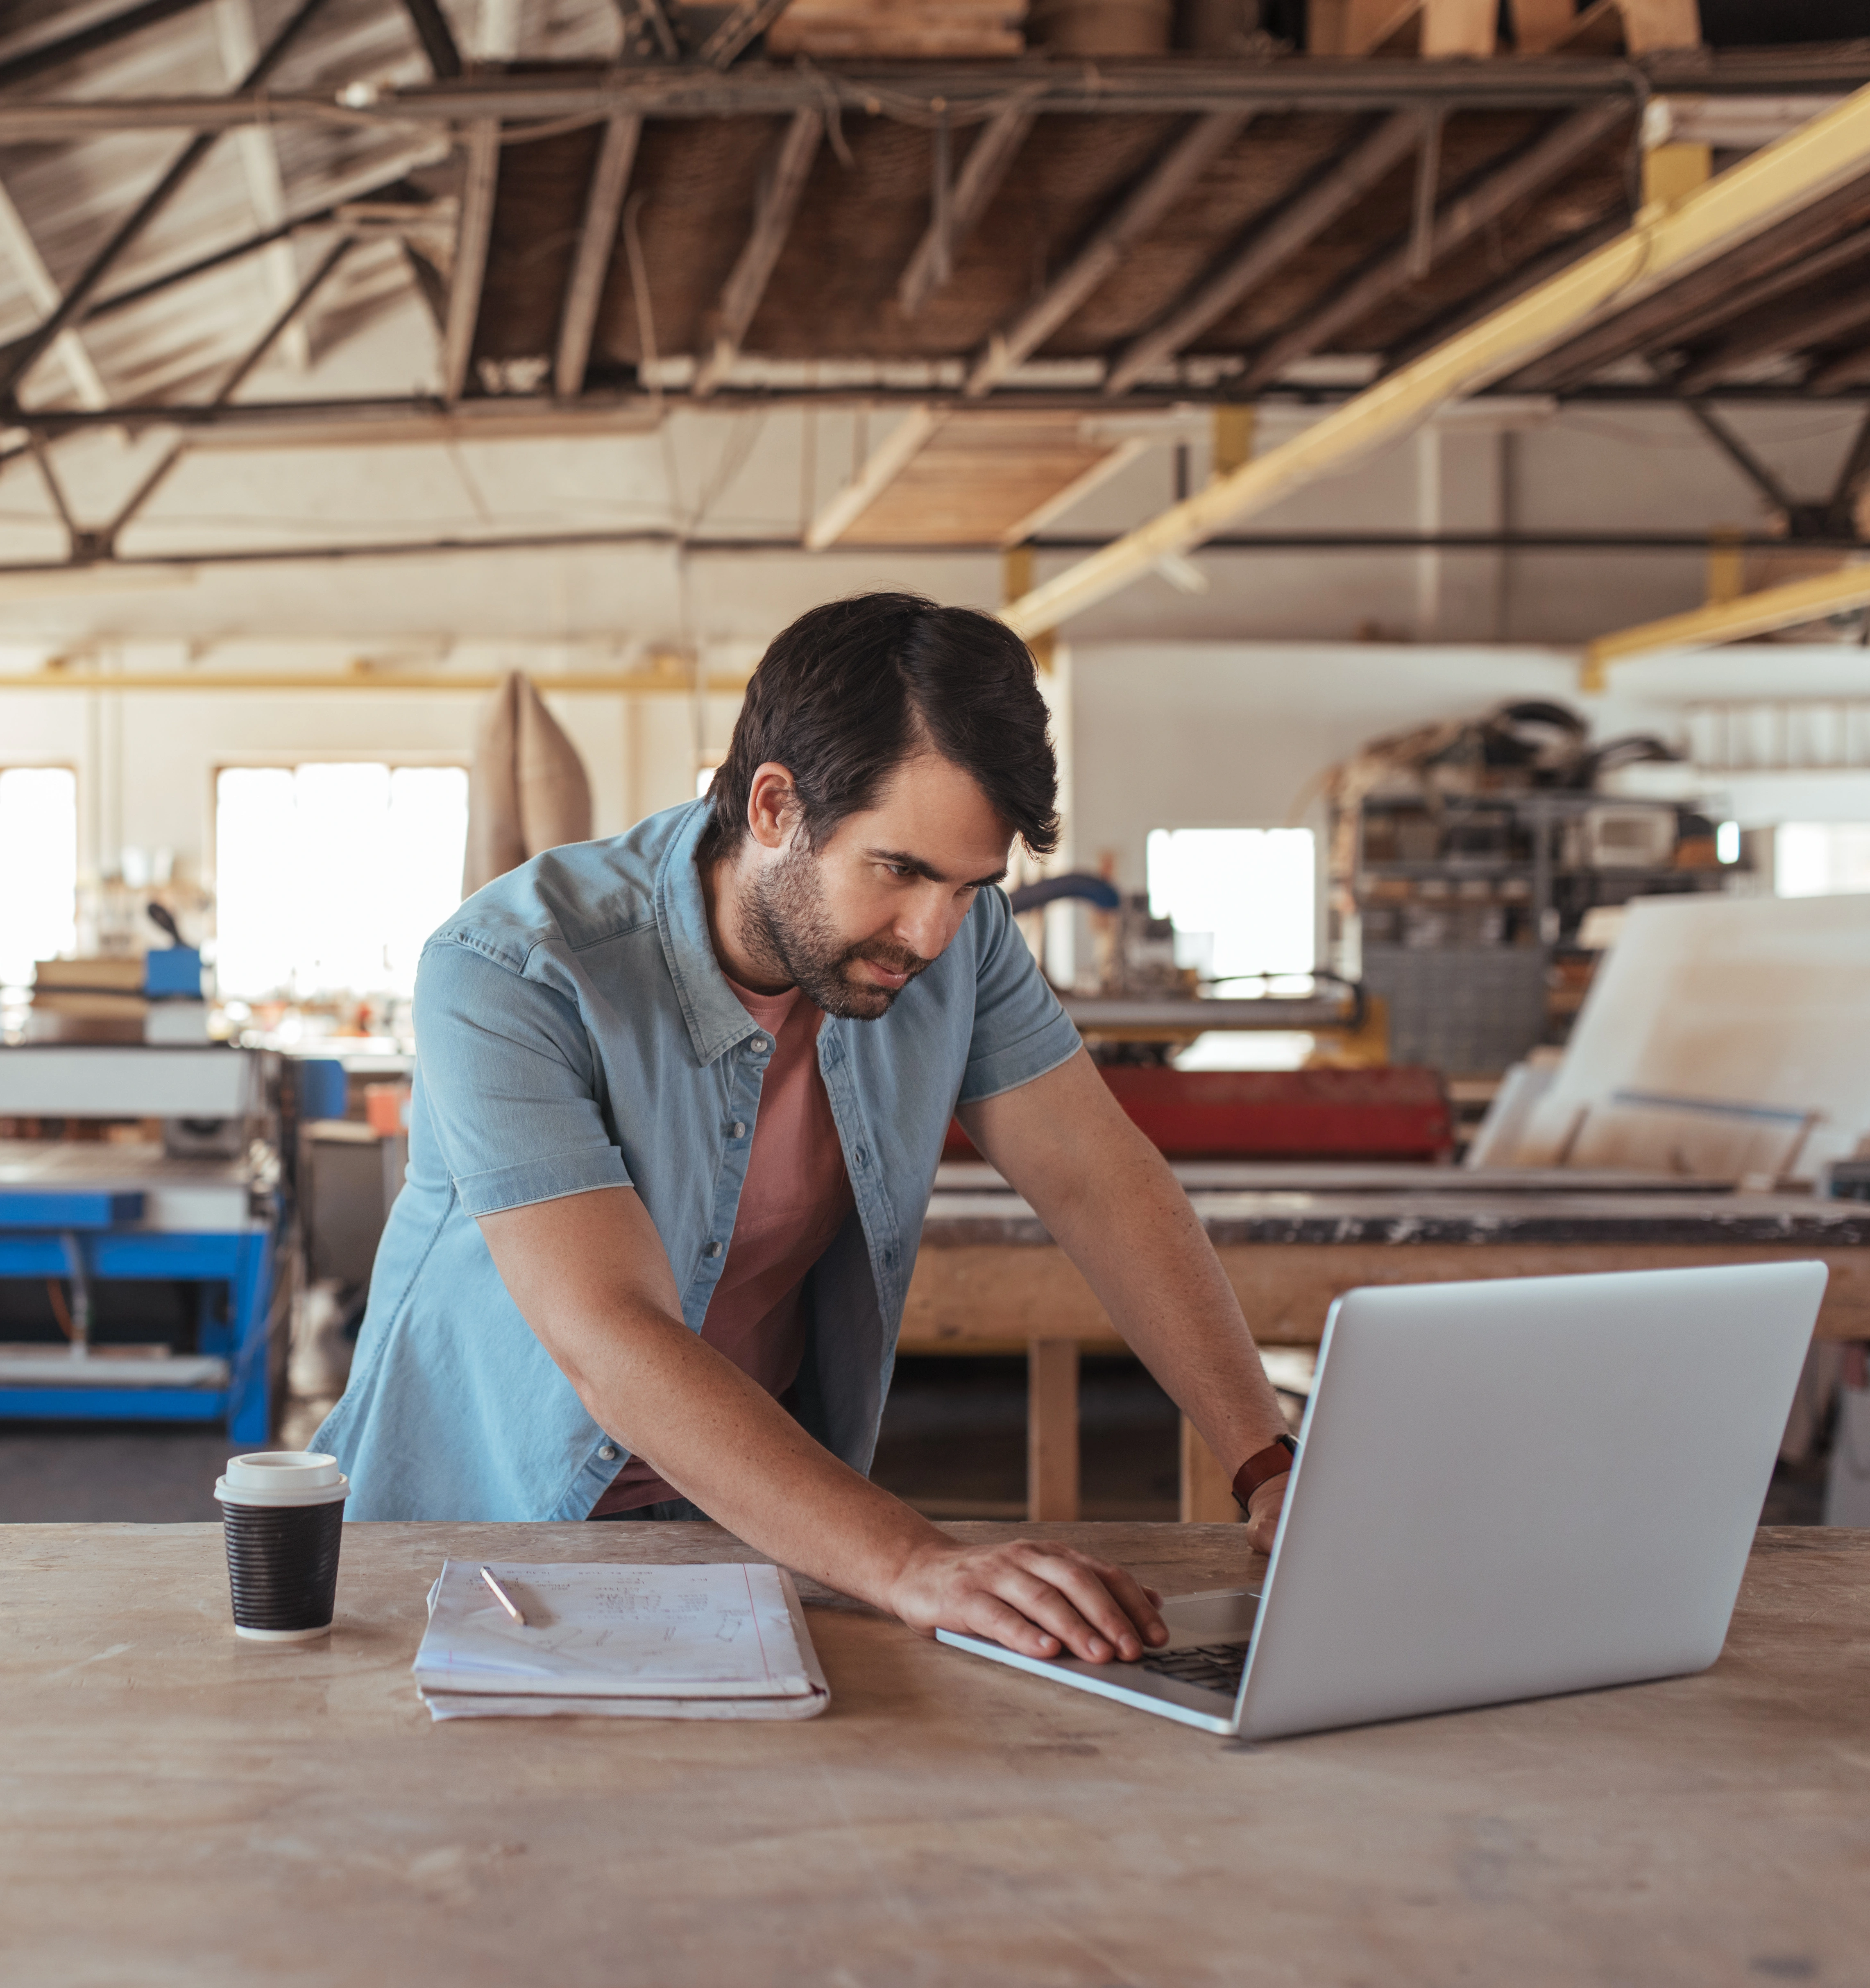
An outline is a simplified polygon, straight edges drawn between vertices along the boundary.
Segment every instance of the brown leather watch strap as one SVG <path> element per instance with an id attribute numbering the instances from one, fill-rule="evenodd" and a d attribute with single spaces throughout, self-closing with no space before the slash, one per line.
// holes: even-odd
<path id="1" fill-rule="evenodd" d="M 1299 1447 L 1290 1435 L 1282 1435 L 1266 1447 L 1251 1456 L 1242 1464 L 1233 1479 L 1233 1496 L 1244 1510 L 1254 1491 L 1266 1483 L 1290 1471 Z"/>

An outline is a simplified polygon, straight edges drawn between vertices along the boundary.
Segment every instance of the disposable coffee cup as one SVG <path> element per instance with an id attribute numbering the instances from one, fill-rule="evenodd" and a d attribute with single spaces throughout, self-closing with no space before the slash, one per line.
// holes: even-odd
<path id="1" fill-rule="evenodd" d="M 334 1457 L 315 1452 L 259 1452 L 230 1459 L 214 1493 L 222 1506 L 235 1634 L 258 1641 L 306 1641 L 328 1634 L 333 1618 L 343 1511 L 350 1487 Z"/>

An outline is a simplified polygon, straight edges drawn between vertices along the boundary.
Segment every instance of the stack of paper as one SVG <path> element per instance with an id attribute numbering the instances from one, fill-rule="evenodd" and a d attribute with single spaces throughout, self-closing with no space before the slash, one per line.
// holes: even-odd
<path id="1" fill-rule="evenodd" d="M 621 1716 L 776 1719 L 808 1718 L 826 1709 L 829 1695 L 790 1576 L 769 1565 L 488 1563 L 488 1569 L 526 1619 L 516 1624 L 482 1579 L 481 1564 L 448 1560 L 429 1597 L 429 1621 L 413 1667 L 420 1694 L 435 1718 L 578 1713 Z"/>

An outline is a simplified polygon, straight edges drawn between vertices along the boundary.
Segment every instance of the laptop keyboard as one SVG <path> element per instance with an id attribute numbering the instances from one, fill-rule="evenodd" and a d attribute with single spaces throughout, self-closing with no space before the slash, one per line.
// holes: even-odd
<path id="1" fill-rule="evenodd" d="M 1249 1645 L 1246 1643 L 1224 1642 L 1147 1655 L 1141 1660 L 1140 1668 L 1185 1684 L 1231 1694 L 1237 1692 L 1246 1665 Z"/>

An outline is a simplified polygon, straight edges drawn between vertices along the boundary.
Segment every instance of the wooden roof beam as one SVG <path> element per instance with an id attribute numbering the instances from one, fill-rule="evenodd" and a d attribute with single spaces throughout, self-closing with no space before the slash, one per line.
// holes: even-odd
<path id="1" fill-rule="evenodd" d="M 1130 247 L 1160 223 L 1173 205 L 1244 129 L 1252 113 L 1232 110 L 1202 117 L 1146 171 L 1110 217 L 1095 229 L 1063 270 L 1008 327 L 993 334 L 971 367 L 964 390 L 970 397 L 986 394 L 1047 340 L 1111 274 Z"/>
<path id="2" fill-rule="evenodd" d="M 1598 0 L 1576 12 L 1570 0 L 1513 0 L 1516 41 L 1520 54 L 1614 52 L 1619 41 L 1632 57 L 1697 49 L 1702 43 L 1698 0 Z"/>
<path id="3" fill-rule="evenodd" d="M 443 80 L 459 77 L 464 72 L 463 62 L 451 29 L 437 0 L 401 0 L 404 10 L 421 45 L 435 78 Z"/>
<path id="4" fill-rule="evenodd" d="M 1736 318 L 1749 315 L 1790 291 L 1801 289 L 1860 260 L 1870 259 L 1870 227 L 1850 233 L 1807 259 L 1792 262 L 1734 288 L 1726 296 L 1710 299 L 1704 309 L 1676 320 L 1668 328 L 1668 347 L 1678 350 L 1689 347 Z"/>
<path id="5" fill-rule="evenodd" d="M 95 301 L 78 314 L 80 324 L 130 308 L 171 289 L 274 246 L 302 230 L 320 226 L 337 219 L 347 201 L 340 201 L 286 221 L 279 225 L 248 237 Z M 400 169 L 391 178 L 359 189 L 354 198 L 365 200 L 389 191 L 402 181 Z M 0 363 L 26 343 L 24 337 L 0 346 Z M 416 157 L 424 162 L 430 156 L 426 148 Z"/>
<path id="6" fill-rule="evenodd" d="M 341 235 L 290 300 L 269 321 L 262 334 L 223 377 L 209 404 L 225 406 L 285 333 L 294 324 L 353 247 L 353 237 Z M 96 554 L 111 556 L 123 532 L 143 510 L 190 449 L 186 437 L 176 440 L 140 482 L 112 519 L 92 540 Z"/>
<path id="7" fill-rule="evenodd" d="M 1713 647 L 1826 618 L 1870 604 L 1870 564 L 1856 566 L 1739 596 L 1730 600 L 1632 627 L 1594 641 L 1586 651 L 1580 688 L 1587 693 L 1605 690 L 1607 666 L 1644 654 Z"/>
<path id="8" fill-rule="evenodd" d="M 1615 103 L 1573 113 L 1467 190 L 1443 204 L 1434 219 L 1426 245 L 1430 267 L 1482 232 L 1518 203 L 1543 191 L 1630 118 L 1628 106 Z M 1256 390 L 1291 363 L 1317 351 L 1410 286 L 1417 278 L 1413 243 L 1404 243 L 1384 255 L 1252 357 L 1237 388 L 1243 395 Z"/>
<path id="9" fill-rule="evenodd" d="M 795 112 L 762 184 L 750 232 L 713 310 L 692 390 L 700 398 L 711 396 L 729 373 L 763 296 L 796 216 L 822 140 L 824 120 L 820 110 Z"/>
<path id="10" fill-rule="evenodd" d="M 1105 392 L 1114 395 L 1124 391 L 1146 372 L 1165 363 L 1335 221 L 1422 143 L 1427 126 L 1422 113 L 1413 110 L 1394 113 L 1267 221 L 1256 227 L 1229 259 L 1202 279 L 1157 325 L 1130 343 L 1118 356 L 1106 377 Z"/>
<path id="11" fill-rule="evenodd" d="M 812 518 L 803 542 L 807 550 L 823 550 L 836 542 L 894 481 L 941 427 L 947 415 L 923 404 L 908 408 L 896 426 L 868 455 L 860 470 Z"/>
<path id="12" fill-rule="evenodd" d="M 770 28 L 786 9 L 790 0 L 739 0 L 701 46 L 698 59 L 718 70 L 727 69 L 754 39 Z"/>
<path id="13" fill-rule="evenodd" d="M 60 296 L 56 282 L 43 260 L 34 238 L 4 184 L 0 183 L 0 251 L 11 263 L 22 288 L 36 308 L 47 313 L 56 308 Z M 79 402 L 87 407 L 100 408 L 108 405 L 110 397 L 90 355 L 75 329 L 67 326 L 53 342 L 53 352 Z"/>
<path id="14" fill-rule="evenodd" d="M 1307 14 L 1307 52 L 1316 56 L 1360 56 L 1377 52 L 1402 52 L 1410 47 L 1425 57 L 1493 56 L 1496 46 L 1498 0 L 1310 0 Z"/>
<path id="15" fill-rule="evenodd" d="M 9 93 L 64 65 L 103 49 L 205 3 L 206 0 L 144 0 L 140 4 L 67 36 L 30 49 L 0 65 L 0 92 Z"/>
<path id="16" fill-rule="evenodd" d="M 459 401 L 466 387 L 474 338 L 478 324 L 492 225 L 499 176 L 501 127 L 496 120 L 482 120 L 471 127 L 468 134 L 446 326 L 442 338 L 441 369 L 443 397 L 450 406 Z"/>
<path id="17" fill-rule="evenodd" d="M 913 318 L 952 274 L 953 262 L 996 195 L 1036 120 L 1036 111 L 1023 98 L 998 110 L 979 132 L 944 202 L 938 191 L 930 223 L 902 273 L 897 290 L 899 308 L 905 317 Z"/>
<path id="18" fill-rule="evenodd" d="M 1730 338 L 1697 357 L 1677 377 L 1676 383 L 1685 393 L 1696 393 L 1732 373 L 1777 353 L 1792 353 L 1831 345 L 1870 325 L 1870 288 L 1858 283 L 1846 294 L 1815 309 L 1808 299 L 1794 299 L 1761 321 L 1743 328 Z M 1865 237 L 1851 237 L 1857 260 L 1865 254 Z"/>
<path id="19" fill-rule="evenodd" d="M 1827 360 L 1812 372 L 1804 384 L 1809 392 L 1821 394 L 1838 391 L 1870 380 L 1870 342 Z"/>
<path id="20" fill-rule="evenodd" d="M 1738 298 L 1742 309 L 1756 283 L 1828 248 L 1843 230 L 1855 231 L 1870 223 L 1870 178 L 1840 187 L 1829 198 L 1736 248 L 1718 269 L 1696 270 L 1676 285 L 1664 287 L 1597 323 L 1523 368 L 1508 383 L 1512 391 L 1559 392 L 1632 355 L 1669 350 L 1679 323 L 1704 323 L 1709 310 Z M 1709 184 L 1720 185 L 1737 167 Z"/>
<path id="21" fill-rule="evenodd" d="M 621 113 L 607 119 L 587 191 L 578 242 L 561 311 L 554 370 L 554 388 L 560 399 L 575 400 L 583 391 L 596 321 L 615 246 L 623 205 L 640 142 L 643 120 L 638 113 Z"/>
<path id="22" fill-rule="evenodd" d="M 1003 547 L 1016 546 L 1030 540 L 1053 520 L 1068 512 L 1091 493 L 1129 465 L 1151 448 L 1150 437 L 1131 436 L 1114 442 L 1105 455 L 1047 497 L 1016 522 L 1002 529 L 999 536 Z"/>
<path id="23" fill-rule="evenodd" d="M 86 265 L 36 328 L 0 360 L 0 402 L 8 399 L 37 360 L 78 317 L 104 278 L 190 179 L 220 136 L 219 130 L 198 131 Z M 234 93 L 239 95 L 258 90 L 285 58 L 323 4 L 323 0 L 300 0 L 300 4 L 279 28 Z"/>
<path id="24" fill-rule="evenodd" d="M 1238 518 L 1256 512 L 1409 432 L 1443 406 L 1509 376 L 1602 311 L 1625 306 L 1784 223 L 1870 172 L 1870 89 L 1866 89 L 1670 206 L 1645 209 L 1627 232 L 1486 320 L 1344 403 L 1311 426 L 1043 583 L 1003 610 L 1003 619 L 1023 637 L 1049 631 L 1155 570 L 1165 553 L 1188 553 Z"/>
<path id="25" fill-rule="evenodd" d="M 276 130 L 268 126 L 253 126 L 235 134 L 255 224 L 261 230 L 279 226 L 286 220 L 287 206 Z M 258 31 L 252 0 L 213 0 L 214 20 L 230 86 L 235 86 L 258 57 Z M 289 241 L 283 240 L 266 252 L 262 260 L 276 307 L 290 302 L 299 285 L 299 274 L 295 252 Z M 281 344 L 288 363 L 301 372 L 309 370 L 312 353 L 303 320 L 295 320 Z"/>

